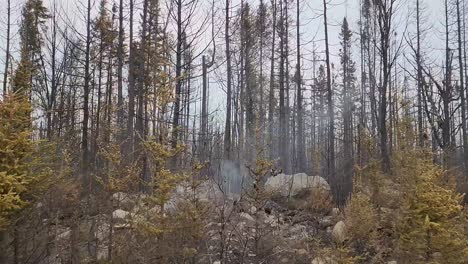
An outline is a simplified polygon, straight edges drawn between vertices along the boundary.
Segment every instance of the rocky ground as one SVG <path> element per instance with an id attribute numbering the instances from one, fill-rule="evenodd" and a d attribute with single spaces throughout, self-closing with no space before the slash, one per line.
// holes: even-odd
<path id="1" fill-rule="evenodd" d="M 60 216 L 53 221 L 49 219 L 42 219 L 43 222 L 48 221 L 54 226 L 46 231 L 49 245 L 48 256 L 38 263 L 66 263 L 70 256 L 70 247 L 78 248 L 79 258 L 82 262 L 96 262 L 108 260 L 110 242 L 113 250 L 119 247 L 116 243 L 137 243 L 133 232 L 139 221 L 143 221 L 154 215 L 167 216 L 177 211 L 179 202 L 190 197 L 208 205 L 204 222 L 203 251 L 197 253 L 196 263 L 207 263 L 220 264 L 221 255 L 226 263 L 306 263 L 319 264 L 338 263 L 326 257 L 321 257 L 316 247 L 332 247 L 342 244 L 347 238 L 347 229 L 342 211 L 331 206 L 328 193 L 330 189 L 327 182 L 321 177 L 298 174 L 294 175 L 279 175 L 268 180 L 258 196 L 248 192 L 243 195 L 224 195 L 215 184 L 207 182 L 197 186 L 196 190 L 186 186 L 178 186 L 162 211 L 160 207 L 148 202 L 148 196 L 143 194 L 129 194 L 121 192 L 112 194 L 112 213 L 99 213 L 79 216 L 75 221 Z M 42 204 L 37 204 L 35 208 L 40 208 Z M 393 264 L 397 262 L 387 262 Z"/>

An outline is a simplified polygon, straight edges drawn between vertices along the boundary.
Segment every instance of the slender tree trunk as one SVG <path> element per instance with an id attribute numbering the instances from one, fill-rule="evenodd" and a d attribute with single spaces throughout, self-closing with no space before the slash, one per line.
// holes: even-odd
<path id="1" fill-rule="evenodd" d="M 177 28 L 176 51 L 176 83 L 174 103 L 173 121 L 172 136 L 172 148 L 176 148 L 178 143 L 180 114 L 180 99 L 182 80 L 182 53 L 183 37 L 182 4 L 183 6 L 182 0 L 177 0 L 176 3 L 177 13 L 176 18 Z M 173 158 L 172 164 L 174 168 L 177 162 L 177 158 Z"/>
<path id="2" fill-rule="evenodd" d="M 268 132 L 270 149 L 269 150 L 270 159 L 274 159 L 275 155 L 274 154 L 274 138 L 273 134 L 274 122 L 273 118 L 274 116 L 274 100 L 275 76 L 275 72 L 274 68 L 275 64 L 275 53 L 276 27 L 276 0 L 272 0 L 273 15 L 272 16 L 273 21 L 272 22 L 272 30 L 271 48 L 270 69 L 270 80 L 269 89 L 268 112 Z"/>
<path id="3" fill-rule="evenodd" d="M 128 106 L 127 129 L 127 154 L 130 160 L 133 161 L 134 137 L 134 126 L 135 104 L 135 64 L 134 60 L 135 52 L 135 47 L 133 41 L 133 18 L 134 4 L 134 0 L 130 0 L 130 4 L 129 33 L 129 48 L 130 46 L 129 55 L 129 61 L 128 84 Z"/>
<path id="4" fill-rule="evenodd" d="M 97 87 L 98 91 L 97 105 L 96 116 L 96 133 L 94 138 L 94 142 L 95 148 L 96 150 L 98 144 L 101 130 L 101 113 L 102 103 L 101 105 L 102 99 L 102 86 L 103 64 L 103 52 L 104 54 L 103 41 L 101 37 L 99 45 L 100 52 L 99 50 L 98 71 L 98 83 Z M 94 158 L 96 153 L 93 153 Z M 95 165 L 99 166 L 99 163 Z"/>
<path id="5" fill-rule="evenodd" d="M 465 94 L 464 73 L 463 57 L 462 46 L 462 36 L 461 31 L 462 29 L 461 24 L 460 1 L 461 0 L 457 0 L 456 3 L 457 11 L 457 15 L 458 51 L 460 83 L 459 87 L 460 89 L 461 104 L 462 128 L 462 133 L 463 155 L 463 163 L 465 175 L 468 177 L 468 143 L 467 139 L 466 108 Z"/>
<path id="6" fill-rule="evenodd" d="M 119 23 L 118 42 L 117 57 L 118 61 L 117 74 L 118 87 L 117 88 L 118 92 L 117 99 L 117 124 L 123 124 L 124 120 L 123 96 L 123 76 L 124 54 L 124 35 L 123 12 L 123 0 L 119 0 Z M 123 131 L 118 131 L 118 143 L 123 140 Z"/>
<path id="7" fill-rule="evenodd" d="M 147 175 L 146 156 L 143 150 L 143 141 L 146 140 L 145 120 L 146 88 L 146 60 L 147 48 L 148 4 L 149 0 L 144 0 L 143 7 L 143 11 L 141 44 L 139 52 L 140 58 L 141 58 L 138 85 L 138 106 L 135 126 L 137 133 L 137 139 L 138 157 L 142 170 L 141 177 L 144 186 L 141 186 L 141 190 L 147 190 Z"/>
<path id="8" fill-rule="evenodd" d="M 391 28 L 393 12 L 393 4 L 395 0 L 391 0 L 390 3 L 379 1 L 377 5 L 378 13 L 378 21 L 380 32 L 380 47 L 382 70 L 382 76 L 383 78 L 382 83 L 379 88 L 380 96 L 379 117 L 380 148 L 382 160 L 382 171 L 386 173 L 391 173 L 390 155 L 388 147 L 387 113 L 388 98 L 387 97 L 389 82 L 391 67 L 392 64 L 390 60 L 390 48 Z"/>
<path id="9" fill-rule="evenodd" d="M 300 172 L 305 172 L 306 161 L 305 160 L 305 150 L 304 131 L 303 118 L 302 85 L 301 65 L 300 40 L 300 9 L 299 0 L 296 0 L 296 10 L 297 8 L 296 18 L 297 24 L 296 29 L 297 41 L 296 45 L 297 61 L 296 73 L 297 93 L 296 97 L 297 101 L 296 105 L 297 107 L 297 156 L 298 168 Z"/>
<path id="10" fill-rule="evenodd" d="M 56 3 L 54 0 L 53 7 L 53 13 L 52 17 L 53 21 L 52 35 L 51 58 L 51 89 L 50 98 L 48 98 L 47 117 L 47 136 L 48 140 L 51 140 L 53 132 L 53 125 L 52 120 L 56 97 L 57 89 L 56 78 L 56 35 L 57 31 L 56 22 L 57 24 L 56 17 Z"/>
<path id="11" fill-rule="evenodd" d="M 245 90 L 245 62 L 244 64 L 245 56 L 245 39 L 243 26 L 241 26 L 240 31 L 240 50 L 239 85 L 238 107 L 239 107 L 238 116 L 238 132 L 239 130 L 238 139 L 238 160 L 244 154 L 245 134 Z M 240 16 L 240 20 L 242 24 L 244 20 L 244 0 L 241 0 L 241 5 L 240 9 L 241 11 Z"/>
<path id="12" fill-rule="evenodd" d="M 207 135 L 208 124 L 207 95 L 207 88 L 208 84 L 207 77 L 207 70 L 206 57 L 202 55 L 202 77 L 203 81 L 202 90 L 202 100 L 201 111 L 200 134 L 200 155 L 199 159 L 204 161 L 207 157 Z"/>
<path id="13" fill-rule="evenodd" d="M 445 59 L 445 67 L 444 86 L 443 90 L 445 91 L 441 94 L 443 105 L 444 117 L 442 127 L 442 132 L 444 152 L 444 165 L 447 166 L 448 164 L 450 152 L 452 151 L 452 143 L 450 135 L 450 109 L 451 79 L 451 49 L 449 45 L 450 38 L 449 35 L 449 11 L 448 0 L 445 0 L 445 52 L 446 50 Z"/>
<path id="14" fill-rule="evenodd" d="M 259 14 L 260 18 L 260 39 L 259 43 L 260 47 L 259 46 L 260 52 L 260 70 L 259 75 L 260 81 L 260 85 L 258 90 L 259 94 L 259 110 L 258 115 L 259 119 L 258 126 L 261 130 L 259 133 L 259 139 L 260 145 L 263 149 L 264 137 L 264 130 L 263 132 L 265 121 L 264 95 L 264 64 L 263 66 L 264 61 L 263 54 L 264 56 L 265 36 L 265 19 L 266 14 L 262 11 L 266 8 L 265 7 L 263 0 L 260 0 L 261 13 Z"/>
<path id="15" fill-rule="evenodd" d="M 252 35 L 253 33 L 251 29 L 253 27 L 250 23 L 250 6 L 246 3 L 242 12 L 244 12 L 242 24 L 243 25 L 244 47 L 244 63 L 245 85 L 246 113 L 246 157 L 249 162 L 253 162 L 255 158 L 256 154 L 256 132 L 255 128 L 257 124 L 256 112 L 255 105 L 257 105 L 257 89 L 255 81 L 253 74 L 252 63 L 252 44 L 253 46 Z"/>
<path id="16" fill-rule="evenodd" d="M 225 158 L 229 160 L 232 154 L 232 150 L 231 128 L 232 106 L 232 74 L 231 57 L 229 28 L 230 26 L 230 0 L 226 0 L 225 13 L 225 46 L 227 74 L 227 85 L 226 118 L 224 140 L 224 152 Z"/>
<path id="17" fill-rule="evenodd" d="M 360 100 L 361 104 L 359 124 L 358 127 L 357 152 L 357 156 L 359 161 L 359 165 L 362 166 L 364 161 L 364 153 L 363 138 L 367 120 L 366 119 L 366 111 L 367 109 L 365 97 L 366 95 L 366 85 L 368 80 L 365 68 L 365 39 L 363 27 L 363 20 L 362 1 L 360 1 L 360 21 L 359 25 L 360 29 L 360 59 L 361 63 L 360 67 L 361 71 L 361 87 Z"/>
<path id="18" fill-rule="evenodd" d="M 7 0 L 7 23 L 6 42 L 5 61 L 5 65 L 3 77 L 3 96 L 5 97 L 7 93 L 8 73 L 9 62 L 10 56 L 10 31 L 11 25 L 10 21 L 11 17 L 11 0 Z"/>
<path id="19" fill-rule="evenodd" d="M 336 186 L 335 163 L 335 137 L 334 120 L 334 116 L 333 93 L 331 83 L 331 71 L 330 60 L 329 47 L 328 34 L 327 11 L 327 5 L 326 0 L 323 1 L 324 13 L 324 23 L 325 37 L 326 59 L 327 85 L 327 94 L 329 130 L 328 133 L 328 160 L 327 164 L 328 176 L 330 180 L 331 184 Z"/>
<path id="20" fill-rule="evenodd" d="M 280 29 L 280 53 L 279 86 L 279 131 L 279 142 L 280 162 L 281 168 L 286 171 L 287 169 L 287 158 L 286 156 L 290 154 L 287 153 L 286 132 L 287 121 L 286 120 L 285 97 L 285 33 L 285 25 L 284 4 L 282 0 L 280 3 L 280 16 L 281 20 Z"/>
<path id="21" fill-rule="evenodd" d="M 467 64 L 466 45 L 466 13 L 465 0 L 463 0 L 462 8 L 463 12 L 462 20 L 463 22 L 463 27 L 462 25 L 463 31 L 463 55 L 464 69 L 464 73 L 465 79 L 467 75 L 468 76 Z M 461 102 L 464 103 L 467 107 L 468 105 L 468 89 L 466 83 L 466 79 L 465 81 L 465 85 L 464 89 L 465 95 L 465 102 Z M 468 151 L 465 151 L 465 175 L 468 175 L 468 168 L 466 156 L 468 152 Z M 466 126 L 468 131 L 468 123 Z M 468 112 L 468 109 L 465 110 Z"/>
<path id="22" fill-rule="evenodd" d="M 343 119 L 343 162 L 341 175 L 339 182 L 339 200 L 338 198 L 339 205 L 344 205 L 352 189 L 352 181 L 354 160 L 353 151 L 353 127 L 352 123 L 353 111 L 353 101 L 351 88 L 353 89 L 353 71 L 351 59 L 351 53 L 350 49 L 351 45 L 351 34 L 346 18 L 343 21 L 341 36 L 342 34 L 342 55 L 341 60 L 343 71 L 343 111 L 342 115 Z"/>
<path id="23" fill-rule="evenodd" d="M 111 129 L 112 111 L 112 107 L 113 77 L 114 72 L 113 71 L 113 60 L 111 51 L 109 50 L 107 65 L 107 73 L 106 94 L 106 106 L 105 119 L 106 123 L 105 136 L 105 142 L 108 146 L 110 144 L 112 128 Z M 110 49 L 112 49 L 111 46 Z"/>
<path id="24" fill-rule="evenodd" d="M 90 55 L 91 33 L 91 0 L 88 0 L 87 7 L 87 18 L 86 39 L 85 62 L 84 90 L 83 95 L 84 100 L 83 103 L 83 112 L 82 135 L 82 174 L 84 182 L 85 187 L 89 187 L 90 181 L 90 176 L 86 174 L 88 174 L 89 157 L 88 140 L 88 132 L 89 110 L 89 94 L 90 72 Z"/>
<path id="25" fill-rule="evenodd" d="M 291 159 L 293 155 L 289 154 L 295 152 L 291 150 L 291 118 L 290 95 L 290 83 L 289 60 L 289 13 L 289 9 L 288 0 L 285 0 L 284 4 L 285 26 L 285 39 L 284 56 L 285 64 L 284 68 L 285 88 L 285 122 L 285 135 L 284 133 L 285 147 L 283 153 L 284 155 L 286 172 L 290 173 L 292 172 Z"/>
<path id="26" fill-rule="evenodd" d="M 424 135 L 423 126 L 422 103 L 422 80 L 421 57 L 421 48 L 420 43 L 421 39 L 420 24 L 420 0 L 416 0 L 416 10 L 417 44 L 416 58 L 417 70 L 417 109 L 418 143 L 419 147 L 424 147 L 424 142 L 423 133 Z"/>

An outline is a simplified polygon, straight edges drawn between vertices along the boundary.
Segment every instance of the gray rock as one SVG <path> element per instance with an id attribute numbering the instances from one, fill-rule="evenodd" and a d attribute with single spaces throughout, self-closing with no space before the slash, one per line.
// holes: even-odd
<path id="1" fill-rule="evenodd" d="M 310 222 L 314 221 L 314 217 L 312 215 L 305 213 L 300 213 L 295 215 L 294 215 L 291 220 L 293 225 L 302 223 L 311 221 Z"/>
<path id="2" fill-rule="evenodd" d="M 112 216 L 114 219 L 119 220 L 125 220 L 130 217 L 130 213 L 126 211 L 121 209 L 116 209 L 118 210 L 113 211 Z"/>
<path id="3" fill-rule="evenodd" d="M 168 213 L 176 211 L 178 206 L 180 202 L 194 199 L 211 204 L 219 205 L 226 201 L 225 200 L 230 198 L 222 192 L 217 184 L 210 180 L 208 180 L 196 186 L 192 186 L 187 183 L 181 184 L 176 187 L 172 195 L 169 200 L 164 206 L 164 211 Z"/>
<path id="4" fill-rule="evenodd" d="M 246 220 L 251 222 L 255 222 L 255 220 L 252 216 L 248 214 L 243 212 L 243 213 L 240 214 L 240 217 Z"/>
<path id="5" fill-rule="evenodd" d="M 269 200 L 269 201 L 266 202 L 263 208 L 266 213 L 269 214 L 273 213 L 284 212 L 286 209 L 282 207 L 278 204 L 275 202 Z"/>
<path id="6" fill-rule="evenodd" d="M 332 231 L 332 237 L 335 242 L 340 244 L 344 242 L 346 239 L 347 233 L 347 229 L 346 224 L 342 221 L 338 221 L 340 222 L 336 223 Z"/>
<path id="7" fill-rule="evenodd" d="M 316 189 L 328 191 L 330 190 L 330 186 L 325 179 L 319 176 L 309 176 L 304 173 L 299 173 L 292 175 L 280 174 L 269 178 L 265 184 L 265 189 L 270 192 L 274 193 L 278 193 L 285 197 L 288 196 L 294 196 L 305 190 L 311 190 Z"/>
<path id="8" fill-rule="evenodd" d="M 264 223 L 270 225 L 271 227 L 275 227 L 278 226 L 278 220 L 275 216 L 271 215 L 266 215 L 264 219 Z"/>
<path id="9" fill-rule="evenodd" d="M 333 226 L 334 222 L 333 224 L 333 216 L 326 216 L 324 217 L 319 219 L 319 228 L 324 229 L 326 229 L 328 227 Z"/>
<path id="10" fill-rule="evenodd" d="M 288 239 L 295 240 L 299 240 L 308 237 L 307 228 L 305 225 L 301 225 L 297 224 L 299 225 L 289 226 L 284 227 L 287 229 L 286 234 L 285 234 Z"/>
<path id="11" fill-rule="evenodd" d="M 298 255 L 307 255 L 308 253 L 306 249 L 299 249 L 298 251 L 297 249 L 295 253 Z"/>
<path id="12" fill-rule="evenodd" d="M 255 206 L 251 206 L 250 210 L 249 211 L 250 214 L 255 214 L 257 212 L 257 208 Z"/>
<path id="13" fill-rule="evenodd" d="M 338 208 L 333 208 L 330 213 L 332 215 L 330 216 L 336 217 L 340 215 L 340 209 Z"/>

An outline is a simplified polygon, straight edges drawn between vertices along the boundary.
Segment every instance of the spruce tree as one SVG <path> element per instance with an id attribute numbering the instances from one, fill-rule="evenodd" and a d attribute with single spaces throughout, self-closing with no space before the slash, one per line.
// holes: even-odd
<path id="1" fill-rule="evenodd" d="M 468 260 L 468 244 L 464 233 L 463 224 L 466 220 L 462 215 L 463 206 L 461 205 L 462 195 L 458 194 L 453 185 L 446 183 L 446 179 L 442 170 L 437 165 L 433 165 L 429 159 L 425 161 L 417 158 L 416 163 L 420 164 L 415 166 L 411 171 L 414 176 L 408 188 L 407 194 L 403 208 L 403 216 L 398 229 L 400 236 L 399 243 L 400 249 L 404 258 L 413 263 L 466 263 Z"/>

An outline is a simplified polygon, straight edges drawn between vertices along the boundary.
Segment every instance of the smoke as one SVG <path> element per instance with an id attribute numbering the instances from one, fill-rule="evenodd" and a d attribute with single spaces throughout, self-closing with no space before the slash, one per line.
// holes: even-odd
<path id="1" fill-rule="evenodd" d="M 217 181 L 222 187 L 226 194 L 240 194 L 243 188 L 246 184 L 247 179 L 246 175 L 241 168 L 241 164 L 238 162 L 227 160 L 221 160 L 217 173 L 218 177 Z"/>

